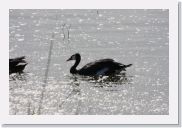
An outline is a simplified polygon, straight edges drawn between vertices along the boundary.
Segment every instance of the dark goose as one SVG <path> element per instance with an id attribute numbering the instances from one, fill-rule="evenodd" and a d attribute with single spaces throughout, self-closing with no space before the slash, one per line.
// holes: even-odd
<path id="1" fill-rule="evenodd" d="M 76 60 L 74 65 L 71 67 L 70 72 L 70 73 L 75 74 L 77 74 L 87 76 L 108 76 L 116 74 L 122 71 L 126 71 L 125 68 L 129 67 L 133 64 L 126 65 L 116 62 L 112 59 L 101 59 L 94 62 L 89 63 L 85 65 L 85 66 L 78 70 L 76 68 L 80 62 L 81 61 L 81 57 L 79 53 L 77 53 L 73 55 L 66 61 L 75 60 Z"/>
<path id="2" fill-rule="evenodd" d="M 20 57 L 9 59 L 9 74 L 16 73 L 20 73 L 18 74 L 23 73 L 23 71 L 26 65 L 28 64 L 25 60 L 25 56 L 21 56 L 23 57 Z"/>

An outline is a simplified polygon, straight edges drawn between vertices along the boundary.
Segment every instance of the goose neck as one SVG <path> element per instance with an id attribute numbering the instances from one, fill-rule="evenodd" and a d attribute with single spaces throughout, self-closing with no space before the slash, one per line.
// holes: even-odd
<path id="1" fill-rule="evenodd" d="M 78 73 L 78 70 L 75 68 L 79 65 L 80 61 L 80 58 L 77 58 L 74 65 L 71 67 L 70 72 L 70 73 L 74 74 Z"/>

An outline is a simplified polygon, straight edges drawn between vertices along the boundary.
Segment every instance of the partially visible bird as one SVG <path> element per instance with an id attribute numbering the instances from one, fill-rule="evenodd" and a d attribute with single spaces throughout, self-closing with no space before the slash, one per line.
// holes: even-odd
<path id="1" fill-rule="evenodd" d="M 71 67 L 70 72 L 70 73 L 75 74 L 77 74 L 87 76 L 107 76 L 117 74 L 121 72 L 121 71 L 125 71 L 126 68 L 131 66 L 132 64 L 125 65 L 114 61 L 113 59 L 101 59 L 94 62 L 89 63 L 85 65 L 85 66 L 78 70 L 76 68 L 80 62 L 81 61 L 81 57 L 79 53 L 77 53 L 73 55 L 66 61 L 75 60 L 75 64 Z"/>
<path id="2" fill-rule="evenodd" d="M 28 64 L 25 60 L 25 56 L 22 56 L 20 57 L 9 59 L 9 75 L 13 73 L 19 73 L 19 74 L 23 73 L 23 69 L 24 70 L 26 65 Z"/>

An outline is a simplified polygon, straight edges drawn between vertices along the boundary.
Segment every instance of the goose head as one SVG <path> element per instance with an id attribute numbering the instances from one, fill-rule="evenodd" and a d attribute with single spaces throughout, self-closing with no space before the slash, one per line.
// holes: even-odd
<path id="1" fill-rule="evenodd" d="M 80 60 L 81 58 L 80 54 L 78 53 L 77 53 L 73 55 L 66 61 L 75 60 Z"/>

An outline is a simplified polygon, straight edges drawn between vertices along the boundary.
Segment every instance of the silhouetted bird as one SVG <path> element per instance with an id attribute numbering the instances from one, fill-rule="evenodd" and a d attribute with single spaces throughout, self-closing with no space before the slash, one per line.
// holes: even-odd
<path id="1" fill-rule="evenodd" d="M 79 53 L 77 53 L 73 55 L 66 61 L 75 60 L 76 60 L 74 65 L 71 67 L 70 72 L 70 73 L 75 74 L 77 74 L 87 76 L 107 76 L 117 74 L 121 72 L 122 71 L 126 71 L 125 68 L 130 67 L 132 64 L 125 65 L 114 61 L 113 59 L 101 59 L 94 62 L 89 63 L 80 69 L 78 71 L 76 68 L 80 62 L 81 61 L 81 57 Z"/>
<path id="2" fill-rule="evenodd" d="M 23 57 L 20 57 L 9 59 L 9 74 L 16 73 L 20 73 L 18 74 L 23 73 L 23 71 L 25 68 L 25 67 L 28 63 L 24 60 L 25 58 L 25 56 L 21 56 Z"/>

